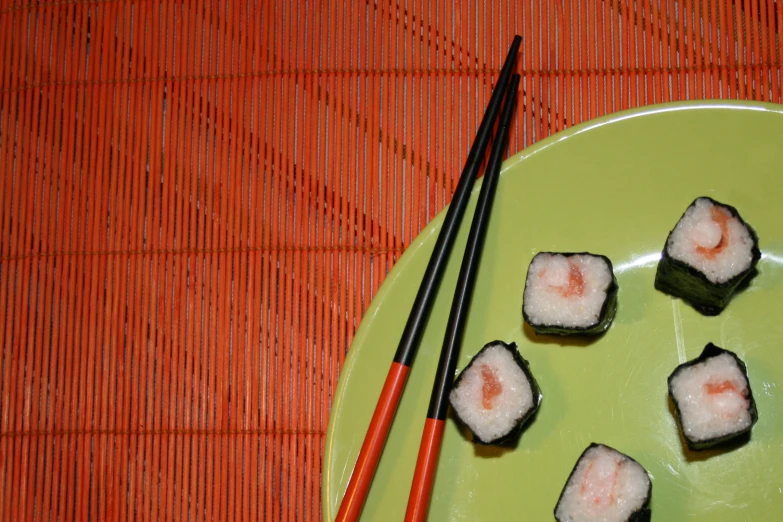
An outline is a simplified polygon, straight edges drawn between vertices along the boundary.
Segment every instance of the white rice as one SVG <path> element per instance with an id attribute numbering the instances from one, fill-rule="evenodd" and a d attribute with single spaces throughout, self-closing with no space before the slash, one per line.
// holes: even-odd
<path id="1" fill-rule="evenodd" d="M 567 257 L 561 254 L 539 253 L 533 259 L 529 268 L 525 288 L 523 302 L 524 311 L 532 324 L 587 328 L 599 322 L 601 311 L 607 296 L 607 292 L 612 282 L 612 273 L 610 267 L 602 257 L 580 254 Z M 579 270 L 584 282 L 584 292 L 582 296 L 564 295 L 563 289 L 567 287 L 572 266 Z"/>
<path id="2" fill-rule="evenodd" d="M 670 256 L 697 269 L 705 275 L 710 282 L 719 284 L 727 281 L 749 268 L 752 261 L 753 240 L 747 228 L 735 217 L 730 217 L 727 222 L 726 247 L 710 259 L 698 251 L 699 247 L 710 249 L 719 245 L 723 234 L 719 225 L 712 217 L 712 209 L 716 206 L 708 198 L 699 198 L 689 207 L 672 232 L 667 243 L 667 251 Z M 720 211 L 728 215 L 728 211 L 717 206 Z"/>
<path id="3" fill-rule="evenodd" d="M 736 360 L 729 354 L 724 353 L 679 371 L 671 380 L 671 389 L 673 397 L 678 404 L 683 432 L 692 441 L 704 441 L 721 437 L 747 429 L 752 423 L 749 401 L 746 397 L 748 390 L 748 382 Z M 736 388 L 719 393 L 709 394 L 706 390 L 709 383 L 719 386 L 723 383 L 730 383 Z"/>
<path id="4" fill-rule="evenodd" d="M 625 522 L 631 514 L 643 507 L 647 499 L 650 483 L 649 476 L 641 465 L 614 449 L 601 445 L 597 445 L 587 450 L 581 458 L 565 487 L 555 511 L 556 518 L 562 522 Z"/>
<path id="5" fill-rule="evenodd" d="M 506 435 L 515 427 L 518 422 L 534 405 L 533 391 L 526 375 L 513 358 L 512 353 L 500 344 L 496 344 L 484 350 L 464 372 L 458 386 L 451 391 L 450 400 L 452 406 L 461 419 L 480 440 L 488 442 Z M 502 388 L 502 392 L 491 400 L 491 409 L 485 409 L 484 404 L 482 366 L 486 365 Z"/>

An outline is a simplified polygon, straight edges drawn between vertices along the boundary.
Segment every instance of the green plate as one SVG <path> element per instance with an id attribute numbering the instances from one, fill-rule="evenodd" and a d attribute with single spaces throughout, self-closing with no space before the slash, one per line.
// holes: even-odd
<path id="1" fill-rule="evenodd" d="M 460 370 L 485 343 L 497 339 L 516 342 L 544 392 L 540 411 L 514 449 L 476 446 L 464 438 L 453 418 L 448 419 L 430 510 L 431 521 L 555 520 L 552 513 L 562 488 L 578 456 L 592 441 L 607 444 L 637 459 L 652 475 L 652 519 L 660 521 L 779 521 L 783 516 L 783 165 L 783 106 L 713 101 L 650 107 L 613 115 L 575 127 L 524 150 L 505 163 L 493 211 L 459 363 Z M 331 414 L 323 470 L 324 520 L 333 521 L 444 215 L 440 214 L 414 241 L 391 272 L 364 318 L 343 369 Z M 763 254 L 757 278 L 718 317 L 706 317 L 653 288 L 656 263 L 668 233 L 688 205 L 701 194 L 735 206 L 758 233 Z M 525 275 L 530 260 L 538 251 L 588 251 L 607 255 L 614 263 L 619 284 L 619 309 L 608 334 L 591 343 L 536 336 L 522 322 L 521 307 Z M 737 353 L 746 363 L 759 414 L 750 442 L 730 451 L 693 453 L 685 450 L 667 400 L 667 377 L 679 363 L 696 357 L 709 341 Z M 403 519 L 433 379 L 468 228 L 478 191 L 476 187 L 363 513 L 365 521 L 398 521 Z"/>

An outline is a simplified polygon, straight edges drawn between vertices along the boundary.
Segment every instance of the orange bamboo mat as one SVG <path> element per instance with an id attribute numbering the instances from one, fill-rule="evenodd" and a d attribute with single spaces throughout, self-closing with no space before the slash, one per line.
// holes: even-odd
<path id="1" fill-rule="evenodd" d="M 523 91 L 510 147 L 515 151 L 573 124 L 614 111 L 651 103 L 696 98 L 733 98 L 781 101 L 782 0 L 688 0 L 611 0 L 431 3 L 421 0 L 365 2 L 277 2 L 72 0 L 44 2 L 0 0 L 0 520 L 318 520 L 320 516 L 320 469 L 329 409 L 340 367 L 361 318 L 389 269 L 415 235 L 448 201 L 512 35 L 524 35 L 520 61 Z"/>

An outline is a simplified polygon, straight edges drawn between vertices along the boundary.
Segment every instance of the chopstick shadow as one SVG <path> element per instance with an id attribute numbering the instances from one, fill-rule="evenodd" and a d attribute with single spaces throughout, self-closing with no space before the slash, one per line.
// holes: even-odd
<path id="1" fill-rule="evenodd" d="M 751 438 L 751 430 L 732 439 L 707 449 L 699 450 L 691 450 L 688 446 L 686 441 L 682 433 L 682 429 L 676 411 L 674 404 L 670 396 L 667 395 L 667 405 L 670 412 L 677 421 L 677 431 L 680 442 L 683 455 L 686 461 L 690 463 L 707 461 L 712 458 L 738 449 L 750 442 Z"/>
<path id="2" fill-rule="evenodd" d="M 596 335 L 586 336 L 569 336 L 547 335 L 536 334 L 530 325 L 523 320 L 523 325 L 522 329 L 523 333 L 528 340 L 537 344 L 555 344 L 564 347 L 586 347 L 595 343 L 607 334 L 604 332 Z"/>

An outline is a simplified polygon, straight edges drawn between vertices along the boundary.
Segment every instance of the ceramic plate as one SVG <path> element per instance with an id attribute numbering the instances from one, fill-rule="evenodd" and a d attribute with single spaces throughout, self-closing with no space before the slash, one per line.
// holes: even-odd
<path id="1" fill-rule="evenodd" d="M 648 107 L 595 120 L 556 135 L 517 154 L 504 164 L 460 357 L 459 370 L 489 340 L 516 342 L 542 389 L 543 398 L 538 415 L 513 449 L 477 446 L 467 440 L 452 417 L 448 419 L 430 510 L 431 521 L 554 520 L 553 509 L 575 460 L 592 441 L 607 444 L 637 459 L 650 473 L 653 484 L 652 505 L 653 521 L 779 521 L 783 514 L 783 106 L 744 103 L 704 102 Z M 444 215 L 440 215 L 416 238 L 389 275 L 361 324 L 342 372 L 331 414 L 323 468 L 324 519 L 333 521 Z M 704 317 L 686 304 L 653 289 L 656 262 L 669 231 L 695 197 L 704 195 L 734 206 L 758 234 L 763 255 L 756 278 L 718 317 Z M 619 307 L 613 324 L 605 336 L 591 343 L 534 335 L 523 322 L 520 308 L 528 262 L 539 251 L 588 251 L 608 256 L 614 264 L 619 285 Z M 737 353 L 746 363 L 760 418 L 748 443 L 727 451 L 690 452 L 684 447 L 668 401 L 666 379 L 678 364 L 698 356 L 708 341 Z M 362 521 L 398 521 L 403 519 L 434 374 L 470 220 L 479 188 L 477 184 L 364 510 Z"/>

